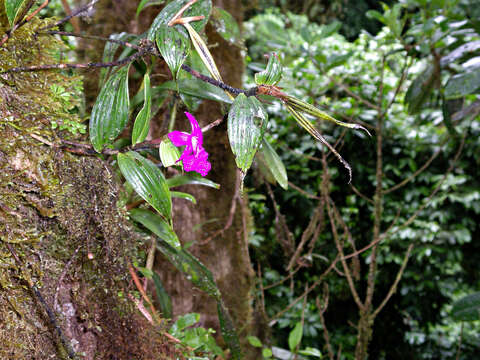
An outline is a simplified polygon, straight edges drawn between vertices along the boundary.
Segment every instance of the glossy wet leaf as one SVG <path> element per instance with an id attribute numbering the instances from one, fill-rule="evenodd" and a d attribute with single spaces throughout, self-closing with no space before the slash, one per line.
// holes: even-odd
<path id="1" fill-rule="evenodd" d="M 22 7 L 22 6 L 25 2 L 25 0 L 5 0 L 5 11 L 10 25 L 11 27 L 14 23 Z"/>
<path id="2" fill-rule="evenodd" d="M 228 114 L 228 136 L 231 148 L 234 155 L 237 166 L 244 174 L 250 168 L 255 154 L 261 143 L 268 119 L 268 115 L 258 100 L 254 97 L 247 97 L 243 94 L 239 94 L 235 100 Z"/>
<path id="3" fill-rule="evenodd" d="M 160 158 L 164 167 L 167 167 L 175 165 L 182 165 L 182 163 L 177 161 L 180 157 L 181 155 L 177 147 L 174 146 L 171 141 L 167 138 L 161 141 L 159 148 L 159 152 Z"/>
<path id="4" fill-rule="evenodd" d="M 200 176 L 192 175 L 179 175 L 166 180 L 167 184 L 170 188 L 179 186 L 188 185 L 201 185 L 218 189 L 220 188 L 220 185 L 206 178 Z"/>
<path id="5" fill-rule="evenodd" d="M 168 319 L 172 319 L 173 315 L 172 303 L 171 298 L 164 288 L 160 278 L 157 273 L 153 273 L 152 277 L 154 282 L 155 290 L 162 315 L 163 318 Z"/>
<path id="6" fill-rule="evenodd" d="M 161 26 L 167 25 L 183 6 L 191 0 L 175 0 L 177 1 L 172 1 L 164 7 L 154 20 L 147 34 L 147 38 L 152 41 L 155 41 L 156 33 Z M 212 8 L 212 4 L 211 0 L 199 0 L 185 11 L 182 17 L 204 16 L 205 18 L 201 20 L 191 22 L 192 26 L 198 33 L 202 30 L 208 21 Z M 175 25 L 176 29 L 183 34 L 186 39 L 188 36 L 182 25 Z"/>
<path id="7" fill-rule="evenodd" d="M 138 143 L 143 142 L 147 136 L 149 131 L 151 115 L 151 95 L 150 78 L 148 74 L 145 74 L 143 83 L 144 91 L 144 104 L 142 108 L 138 114 L 134 123 L 132 134 L 132 144 L 134 145 Z"/>
<path id="8" fill-rule="evenodd" d="M 322 356 L 321 352 L 317 349 L 315 348 L 307 347 L 306 349 L 302 350 L 299 351 L 299 354 L 304 355 L 311 356 L 319 358 L 323 357 Z"/>
<path id="9" fill-rule="evenodd" d="M 97 152 L 101 152 L 105 145 L 111 144 L 125 127 L 128 121 L 129 111 L 128 74 L 129 66 L 124 66 L 112 74 L 105 83 L 100 92 L 93 107 L 90 119 L 89 127 L 90 135 L 90 140 L 94 148 Z"/>
<path id="10" fill-rule="evenodd" d="M 451 314 L 454 320 L 459 321 L 471 321 L 480 320 L 480 292 L 477 292 L 470 295 L 464 297 L 454 303 L 452 307 Z"/>
<path id="11" fill-rule="evenodd" d="M 463 97 L 470 94 L 476 93 L 480 93 L 480 67 L 475 68 L 477 69 L 463 73 L 452 76 L 448 81 L 446 85 L 444 94 L 447 99 L 453 99 Z"/>
<path id="12" fill-rule="evenodd" d="M 132 151 L 124 154 L 120 153 L 117 155 L 118 165 L 123 175 L 137 193 L 167 220 L 171 220 L 171 210 L 172 206 L 169 188 L 162 173 L 156 165 L 136 152 Z"/>
<path id="13" fill-rule="evenodd" d="M 283 70 L 282 66 L 280 62 L 276 53 L 270 53 L 269 56 L 267 66 L 265 70 L 259 73 L 255 73 L 255 83 L 258 85 L 276 85 L 280 80 L 282 76 Z"/>
<path id="14" fill-rule="evenodd" d="M 169 223 L 162 217 L 155 213 L 149 210 L 145 209 L 130 209 L 129 214 L 130 218 L 139 223 L 163 240 L 173 247 L 178 249 L 182 247 L 176 234 L 173 230 Z"/>
<path id="15" fill-rule="evenodd" d="M 190 50 L 190 42 L 188 38 L 186 38 L 173 27 L 165 25 L 160 26 L 156 34 L 156 44 L 162 56 L 168 65 L 174 79 L 176 79 L 181 66 L 184 62 Z"/>
<path id="16" fill-rule="evenodd" d="M 264 139 L 263 138 L 261 151 L 263 155 L 264 164 L 268 169 L 271 174 L 281 187 L 286 190 L 288 189 L 288 179 L 286 170 L 284 165 L 280 157 L 269 143 L 269 142 Z"/>
<path id="17" fill-rule="evenodd" d="M 190 194 L 182 192 L 172 191 L 171 192 L 171 196 L 174 197 L 184 199 L 189 201 L 193 203 L 194 204 L 196 204 L 196 200 L 195 197 Z"/>

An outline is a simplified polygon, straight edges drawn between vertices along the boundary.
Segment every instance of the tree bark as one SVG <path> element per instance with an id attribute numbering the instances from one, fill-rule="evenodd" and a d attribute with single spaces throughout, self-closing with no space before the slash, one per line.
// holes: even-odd
<path id="1" fill-rule="evenodd" d="M 139 313 L 127 295 L 132 289 L 126 264 L 138 258 L 139 239 L 131 229 L 124 210 L 117 207 L 118 180 L 109 165 L 98 158 L 73 155 L 64 151 L 59 142 L 60 137 L 73 137 L 67 131 L 53 130 L 52 124 L 69 127 L 81 121 L 69 112 L 78 100 L 75 88 L 79 81 L 65 73 L 49 71 L 47 72 L 4 74 L 0 76 L 0 209 L 0 359 L 65 359 L 80 356 L 84 359 L 151 359 L 166 358 L 174 349 L 150 325 Z M 49 36 L 32 36 L 35 30 L 48 23 L 34 19 L 15 32 L 0 50 L 0 72 L 14 66 L 26 66 L 57 62 L 51 55 L 61 44 Z M 8 23 L 2 6 L 0 10 L 0 34 L 4 35 Z M 57 95 L 60 86 L 68 95 L 66 101 L 60 100 Z"/>

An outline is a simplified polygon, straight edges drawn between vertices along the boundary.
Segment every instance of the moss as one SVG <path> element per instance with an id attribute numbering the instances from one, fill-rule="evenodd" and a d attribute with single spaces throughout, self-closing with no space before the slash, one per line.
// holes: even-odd
<path id="1" fill-rule="evenodd" d="M 60 137 L 79 137 L 51 125 L 64 123 L 66 119 L 72 124 L 81 124 L 81 120 L 74 110 L 81 102 L 76 96 L 79 89 L 79 77 L 63 70 L 0 75 L 0 220 L 0 359 L 32 359 L 65 358 L 66 352 L 50 322 L 44 307 L 27 285 L 30 280 L 37 285 L 48 307 L 55 313 L 60 328 L 68 343 L 86 359 L 148 359 L 159 358 L 153 353 L 165 351 L 168 347 L 143 318 L 137 315 L 131 301 L 117 295 L 132 290 L 128 282 L 127 259 L 135 260 L 137 256 L 138 239 L 129 227 L 125 212 L 117 207 L 118 182 L 111 168 L 99 158 L 78 156 L 66 153 L 58 146 Z M 42 36 L 34 37 L 34 30 L 47 24 L 34 18 L 30 23 L 19 29 L 0 51 L 0 71 L 13 67 L 55 63 L 62 44 L 52 37 Z M 22 265 L 17 263 L 7 247 L 7 243 L 14 248 Z M 70 94 L 68 99 L 59 95 L 59 89 L 63 89 Z M 1 8 L 0 18 L 5 17 Z"/>

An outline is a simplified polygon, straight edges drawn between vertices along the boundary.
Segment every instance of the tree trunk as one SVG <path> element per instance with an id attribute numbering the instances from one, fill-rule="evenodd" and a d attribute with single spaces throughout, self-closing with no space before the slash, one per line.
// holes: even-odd
<path id="1" fill-rule="evenodd" d="M 74 139 L 67 131 L 52 130 L 52 124 L 73 128 L 80 120 L 69 112 L 78 100 L 75 88 L 79 80 L 57 71 L 0 75 L 0 167 L 0 359 L 26 359 L 73 358 L 75 353 L 86 359 L 150 359 L 167 358 L 172 348 L 153 329 L 138 312 L 127 295 L 132 289 L 126 264 L 137 259 L 138 237 L 131 230 L 124 210 L 117 208 L 118 180 L 107 163 L 97 158 L 76 156 L 68 153 L 60 146 L 59 137 Z M 34 19 L 14 33 L 11 39 L 0 48 L 0 72 L 15 66 L 28 66 L 57 62 L 51 55 L 62 45 L 49 36 L 32 36 L 34 30 L 46 25 L 44 21 Z M 8 23 L 2 6 L 0 12 L 0 34 L 4 35 Z M 63 91 L 64 97 L 58 98 L 58 91 Z"/>

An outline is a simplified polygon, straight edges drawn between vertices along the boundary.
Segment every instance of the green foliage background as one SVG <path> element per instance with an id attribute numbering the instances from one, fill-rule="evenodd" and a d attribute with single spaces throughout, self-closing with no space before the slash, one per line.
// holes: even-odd
<path id="1" fill-rule="evenodd" d="M 480 214 L 478 172 L 480 145 L 478 138 L 480 127 L 478 114 L 454 118 L 453 132 L 450 126 L 451 114 L 472 103 L 478 108 L 479 82 L 473 92 L 453 101 L 444 100 L 445 87 L 452 75 L 472 71 L 465 63 L 475 57 L 475 53 L 463 53 L 452 63 L 437 70 L 429 88 L 421 88 L 421 99 L 409 96 L 422 73 L 465 44 L 479 40 L 478 17 L 469 10 L 480 8 L 468 1 L 408 1 L 370 13 L 370 18 L 383 21 L 386 25 L 374 36 L 363 29 L 355 40 L 349 41 L 336 31 L 352 24 L 332 23 L 323 26 L 312 22 L 305 16 L 282 11 L 281 7 L 271 8 L 249 20 L 246 25 L 248 52 L 249 83 L 253 74 L 264 66 L 263 54 L 276 51 L 285 67 L 283 79 L 279 84 L 286 92 L 334 113 L 369 125 L 375 120 L 376 111 L 348 94 L 338 84 L 377 105 L 380 80 L 383 75 L 384 105 L 392 100 L 404 66 L 409 66 L 407 78 L 386 116 L 383 147 L 384 191 L 412 176 L 438 151 L 431 164 L 410 182 L 384 196 L 382 229 L 386 229 L 393 220 L 400 225 L 415 212 L 438 184 L 450 166 L 464 135 L 465 142 L 460 159 L 441 185 L 441 190 L 412 223 L 400 229 L 382 243 L 378 257 L 379 269 L 375 301 L 379 303 L 393 282 L 409 243 L 415 244 L 412 256 L 396 292 L 375 322 L 369 353 L 372 359 L 416 359 L 455 358 L 461 325 L 449 316 L 453 300 L 479 290 L 478 253 L 480 228 L 476 219 Z M 287 192 L 278 187 L 274 189 L 274 197 L 297 245 L 317 204 L 321 179 L 321 147 L 298 127 L 288 113 L 275 104 L 269 107 L 270 126 L 268 133 L 286 165 L 290 181 L 311 198 L 291 187 Z M 250 182 L 250 201 L 255 221 L 255 230 L 250 237 L 255 261 L 263 268 L 263 287 L 275 283 L 289 273 L 284 270 L 291 254 L 284 245 L 288 236 L 279 225 L 273 202 L 267 195 L 266 185 L 254 179 Z M 289 281 L 265 291 L 266 314 L 271 317 L 303 293 L 306 283 L 313 283 L 337 254 L 329 225 L 319 235 L 310 258 L 302 259 L 308 264 Z M 326 321 L 334 348 L 342 347 L 342 358 L 352 359 L 357 333 L 349 323 L 355 323 L 358 314 L 345 279 L 333 273 L 328 278 L 330 298 Z M 357 249 L 367 246 L 372 236 L 372 205 L 348 187 L 344 169 L 333 160 L 329 164 L 333 186 L 330 191 L 352 233 Z M 373 195 L 375 187 L 375 141 L 358 132 L 348 131 L 340 142 L 341 153 L 353 167 L 353 185 L 364 194 Z M 315 298 L 323 293 L 320 288 L 309 295 L 304 311 L 304 332 L 302 345 L 325 349 Z M 286 348 L 288 335 L 302 316 L 302 301 L 277 319 L 273 328 L 273 344 Z M 461 358 L 470 359 L 479 352 L 478 322 L 464 324 Z M 344 129 L 325 124 L 317 124 L 331 144 L 340 138 Z M 360 279 L 365 279 L 369 251 L 361 255 Z M 381 75 L 383 54 L 388 54 L 385 70 Z M 444 112 L 447 106 L 452 106 L 454 111 Z"/>

